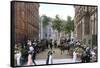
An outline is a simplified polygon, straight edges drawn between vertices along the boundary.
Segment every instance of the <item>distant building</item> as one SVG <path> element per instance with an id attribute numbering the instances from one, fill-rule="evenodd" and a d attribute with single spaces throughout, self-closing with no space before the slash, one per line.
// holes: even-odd
<path id="1" fill-rule="evenodd" d="M 77 39 L 82 41 L 84 44 L 89 45 L 92 47 L 92 46 L 97 45 L 97 22 L 98 24 L 97 19 L 97 6 L 75 6 L 75 16 L 74 20 L 75 28 L 75 32 L 74 32 L 76 36 Z"/>
<path id="2" fill-rule="evenodd" d="M 37 3 L 30 3 L 26 2 L 28 3 L 24 2 L 14 2 L 14 6 L 13 11 L 14 9 L 14 13 L 15 23 L 14 21 L 15 25 L 15 33 L 16 43 L 18 43 L 28 39 L 33 40 L 34 39 L 38 39 L 39 35 L 38 36 L 39 32 L 39 4 Z"/>
<path id="3" fill-rule="evenodd" d="M 57 30 L 54 30 L 52 26 L 52 22 L 48 22 L 48 25 L 44 27 L 43 26 L 43 22 L 42 21 L 43 17 L 40 18 L 40 22 L 39 25 L 40 23 L 39 28 L 39 38 L 42 39 L 49 39 L 47 40 L 51 39 L 56 40 L 58 39 L 58 34 Z"/>
<path id="4" fill-rule="evenodd" d="M 39 37 L 40 41 L 42 39 L 47 39 L 47 36 L 48 30 L 46 25 L 44 28 L 43 24 L 42 19 L 43 21 L 43 17 L 40 17 L 40 21 L 39 25 L 40 23 L 39 28 Z"/>
<path id="5" fill-rule="evenodd" d="M 40 27 L 39 31 L 40 30 L 39 36 L 40 34 L 40 39 L 52 39 L 53 33 L 54 29 L 53 31 L 52 25 L 52 22 L 47 22 L 49 23 L 47 26 L 43 27 L 43 24 L 42 19 L 41 17 Z"/>

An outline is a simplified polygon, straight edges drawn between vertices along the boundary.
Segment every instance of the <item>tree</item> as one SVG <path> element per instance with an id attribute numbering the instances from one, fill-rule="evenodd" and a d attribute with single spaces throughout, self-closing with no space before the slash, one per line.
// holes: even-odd
<path id="1" fill-rule="evenodd" d="M 70 37 L 70 34 L 73 30 L 74 32 L 74 19 L 73 21 L 69 15 L 67 18 L 67 20 L 64 25 L 64 28 L 65 34 L 69 34 Z"/>
<path id="2" fill-rule="evenodd" d="M 62 27 L 62 21 L 58 15 L 56 15 L 52 22 L 52 25 L 53 29 L 58 31 L 58 42 L 60 42 L 60 32 L 64 30 L 62 30 L 63 25 Z"/>
<path id="3" fill-rule="evenodd" d="M 54 29 L 58 31 L 60 33 L 62 30 L 62 21 L 58 15 L 56 15 L 52 22 L 53 26 L 52 25 L 53 29 Z"/>
<path id="4" fill-rule="evenodd" d="M 49 23 L 51 21 L 50 17 L 47 17 L 46 15 L 42 15 L 44 16 L 41 16 L 43 25 L 43 27 L 46 27 Z"/>

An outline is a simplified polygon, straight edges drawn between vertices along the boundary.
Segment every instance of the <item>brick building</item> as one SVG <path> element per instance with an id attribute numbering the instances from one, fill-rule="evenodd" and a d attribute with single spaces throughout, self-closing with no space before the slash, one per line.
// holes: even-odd
<path id="1" fill-rule="evenodd" d="M 39 29 L 39 4 L 38 3 L 34 3 L 22 2 L 15 2 L 14 4 L 14 9 L 13 7 L 14 11 L 15 16 L 14 14 L 15 22 L 15 37 L 16 43 L 18 43 L 28 39 L 33 40 L 34 39 L 38 39 Z"/>
<path id="2" fill-rule="evenodd" d="M 75 32 L 77 39 L 82 41 L 84 44 L 89 45 L 92 47 L 92 46 L 97 45 L 97 6 L 74 6 L 75 10 L 75 16 L 74 20 L 75 28 Z"/>

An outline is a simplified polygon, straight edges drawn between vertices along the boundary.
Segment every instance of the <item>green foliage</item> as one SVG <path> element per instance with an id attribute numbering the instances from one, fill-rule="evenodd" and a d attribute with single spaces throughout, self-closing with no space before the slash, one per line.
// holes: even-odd
<path id="1" fill-rule="evenodd" d="M 71 20 L 71 17 L 69 15 L 67 18 L 67 22 L 66 20 L 64 27 L 64 30 L 66 34 L 72 32 L 70 31 L 74 31 L 74 20 Z"/>
<path id="2" fill-rule="evenodd" d="M 78 47 L 76 47 L 75 50 L 76 52 L 82 54 L 83 53 L 83 49 Z"/>
<path id="3" fill-rule="evenodd" d="M 47 23 L 51 21 L 50 17 L 45 16 L 47 15 L 42 15 L 44 16 L 41 16 L 43 25 L 43 27 L 45 27 L 50 23 Z"/>
<path id="4" fill-rule="evenodd" d="M 58 15 L 56 15 L 53 21 L 52 20 L 53 26 L 52 27 L 59 32 L 63 31 L 62 30 L 62 21 Z"/>
<path id="5" fill-rule="evenodd" d="M 15 45 L 15 53 L 20 52 L 21 52 L 21 44 L 19 43 Z"/>
<path id="6" fill-rule="evenodd" d="M 73 19 L 69 16 L 68 15 L 67 20 L 63 20 L 58 16 L 60 15 L 56 15 L 54 19 L 52 19 L 52 25 L 53 29 L 57 30 L 60 34 L 61 31 L 64 31 L 66 35 L 67 33 L 70 34 L 72 30 L 73 32 L 74 30 L 74 20 L 71 20 Z M 51 18 L 46 16 L 47 15 L 44 15 L 40 18 L 42 18 L 43 27 L 46 27 L 49 23 L 51 20 Z"/>
<path id="7" fill-rule="evenodd" d="M 52 22 L 53 24 L 53 28 L 59 32 L 64 31 L 66 35 L 67 34 L 70 34 L 72 30 L 73 32 L 74 30 L 74 20 L 71 20 L 73 19 L 69 16 L 68 15 L 67 20 L 63 20 L 57 15 L 56 15 Z"/>

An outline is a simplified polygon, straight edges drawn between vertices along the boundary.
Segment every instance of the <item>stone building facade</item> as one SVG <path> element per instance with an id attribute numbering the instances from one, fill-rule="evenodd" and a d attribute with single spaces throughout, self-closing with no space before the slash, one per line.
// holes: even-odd
<path id="1" fill-rule="evenodd" d="M 83 44 L 88 45 L 92 47 L 95 45 L 97 45 L 97 33 L 98 35 L 97 31 L 98 33 L 97 28 L 98 28 L 97 25 L 98 27 L 97 23 L 98 25 L 97 18 L 98 20 L 97 15 L 98 17 L 97 12 L 97 6 L 74 6 L 75 10 L 75 16 L 74 20 L 75 28 L 75 32 L 77 39 L 82 41 Z"/>
<path id="2" fill-rule="evenodd" d="M 15 2 L 14 6 L 13 10 L 14 8 L 14 12 L 15 16 L 14 14 L 15 22 L 15 37 L 16 43 L 17 43 L 30 39 L 30 40 L 37 39 L 38 39 L 39 35 L 38 37 L 39 33 L 39 4 L 38 3 L 34 3 L 22 2 Z"/>

